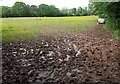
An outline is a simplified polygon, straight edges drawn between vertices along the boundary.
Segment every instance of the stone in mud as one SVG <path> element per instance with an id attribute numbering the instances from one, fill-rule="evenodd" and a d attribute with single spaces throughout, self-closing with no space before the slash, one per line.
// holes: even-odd
<path id="1" fill-rule="evenodd" d="M 46 77 L 50 75 L 52 71 L 38 71 L 36 74 L 37 78 Z"/>

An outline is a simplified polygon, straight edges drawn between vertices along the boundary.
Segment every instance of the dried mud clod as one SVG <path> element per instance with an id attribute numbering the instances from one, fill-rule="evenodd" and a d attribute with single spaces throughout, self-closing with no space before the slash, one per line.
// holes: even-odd
<path id="1" fill-rule="evenodd" d="M 3 58 L 2 63 L 3 69 L 2 67 L 3 75 L 2 73 L 3 82 L 70 82 L 68 83 L 77 82 L 83 82 L 90 81 L 94 82 L 99 81 L 97 82 L 105 81 L 109 81 L 116 82 L 120 81 L 119 76 L 119 68 L 118 61 L 119 63 L 118 50 L 118 40 L 117 40 L 113 38 L 112 37 L 110 32 L 103 29 L 101 25 L 94 26 L 96 27 L 83 33 L 69 32 L 65 34 L 47 35 L 40 35 L 39 40 L 24 42 L 18 43 L 20 42 L 15 42 L 3 43 L 2 46 L 2 50 Z"/>

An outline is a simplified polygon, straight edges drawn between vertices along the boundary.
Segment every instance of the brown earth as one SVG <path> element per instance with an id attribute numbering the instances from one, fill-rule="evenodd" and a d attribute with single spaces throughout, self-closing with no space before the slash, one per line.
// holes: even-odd
<path id="1" fill-rule="evenodd" d="M 55 82 L 69 82 L 67 83 L 82 82 L 120 82 L 119 71 L 119 67 L 118 46 L 118 40 L 114 39 L 111 35 L 111 32 L 107 31 L 108 30 L 103 29 L 103 25 L 96 25 L 95 27 L 83 33 L 75 32 L 69 32 L 62 34 L 55 34 L 55 33 L 51 35 L 39 35 L 39 39 L 36 41 L 37 40 L 33 40 L 26 42 L 20 42 L 22 43 L 16 42 L 3 43 L 2 46 L 2 52 L 3 56 L 2 63 L 3 68 L 2 69 L 3 71 L 2 76 L 3 82 Z"/>

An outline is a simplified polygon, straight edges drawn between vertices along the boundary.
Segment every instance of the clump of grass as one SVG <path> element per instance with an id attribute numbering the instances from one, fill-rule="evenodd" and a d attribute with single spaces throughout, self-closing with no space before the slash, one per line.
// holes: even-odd
<path id="1" fill-rule="evenodd" d="M 119 29 L 115 31 L 114 30 L 113 37 L 115 37 L 116 39 L 120 39 L 120 29 Z"/>

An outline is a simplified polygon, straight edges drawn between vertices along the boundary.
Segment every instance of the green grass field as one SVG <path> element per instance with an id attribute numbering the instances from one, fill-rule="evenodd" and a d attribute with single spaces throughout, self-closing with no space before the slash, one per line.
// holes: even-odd
<path id="1" fill-rule="evenodd" d="M 48 34 L 56 32 L 59 33 L 61 30 L 61 32 L 74 31 L 80 31 L 80 32 L 84 31 L 92 26 L 96 24 L 96 20 L 99 18 L 96 16 L 83 16 L 79 17 L 26 17 L 10 18 L 2 18 L 2 29 L 1 28 L 0 31 L 2 30 L 2 39 L 3 42 L 14 41 L 18 41 L 31 39 L 33 38 L 33 34 L 35 33 Z"/>

